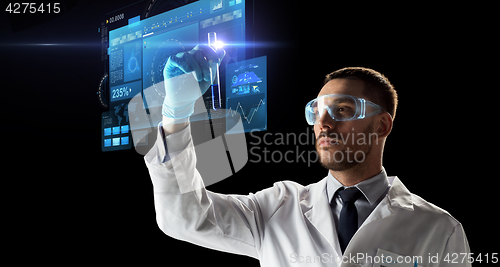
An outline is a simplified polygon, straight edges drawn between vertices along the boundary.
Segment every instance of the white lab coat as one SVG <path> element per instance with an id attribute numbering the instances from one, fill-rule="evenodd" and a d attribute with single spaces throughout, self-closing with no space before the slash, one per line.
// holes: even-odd
<path id="1" fill-rule="evenodd" d="M 378 248 L 405 257 L 413 262 L 415 258 L 420 266 L 471 266 L 467 262 L 461 263 L 462 257 L 458 257 L 459 264 L 449 264 L 445 261 L 447 253 L 450 261 L 454 258 L 453 253 L 468 253 L 469 249 L 467 240 L 461 224 L 445 211 L 409 192 L 397 177 L 389 177 L 390 189 L 387 195 L 374 210 L 360 227 L 351 240 L 342 258 L 334 222 L 326 193 L 326 178 L 316 183 L 304 186 L 291 181 L 276 182 L 273 187 L 248 195 L 228 195 L 211 192 L 204 188 L 202 179 L 196 168 L 196 158 L 195 151 L 191 141 L 187 148 L 166 163 L 157 162 L 158 153 L 162 153 L 163 140 L 159 138 L 155 147 L 144 157 L 154 186 L 154 196 L 157 222 L 161 230 L 171 237 L 206 247 L 227 252 L 249 256 L 260 260 L 261 266 L 269 267 L 290 266 L 376 266 Z"/>

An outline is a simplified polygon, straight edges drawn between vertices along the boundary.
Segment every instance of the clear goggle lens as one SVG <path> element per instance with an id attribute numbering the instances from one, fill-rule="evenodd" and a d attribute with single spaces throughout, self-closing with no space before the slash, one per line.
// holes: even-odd
<path id="1" fill-rule="evenodd" d="M 316 124 L 321 117 L 327 112 L 331 118 L 337 121 L 345 121 L 362 119 L 368 117 L 381 113 L 383 109 L 378 105 L 364 99 L 348 95 L 330 94 L 332 95 L 327 95 L 321 96 L 309 102 L 306 106 L 305 111 L 306 121 L 311 125 Z"/>

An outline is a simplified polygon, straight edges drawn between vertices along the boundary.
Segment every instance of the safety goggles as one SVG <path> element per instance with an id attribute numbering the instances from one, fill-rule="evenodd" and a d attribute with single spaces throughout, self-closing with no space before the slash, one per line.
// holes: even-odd
<path id="1" fill-rule="evenodd" d="M 347 95 L 332 94 L 321 96 L 309 102 L 305 108 L 305 113 L 306 121 L 311 125 L 316 124 L 326 111 L 330 116 L 333 119 L 337 121 L 343 121 L 358 120 L 378 114 L 382 112 L 382 107 L 365 99 Z"/>

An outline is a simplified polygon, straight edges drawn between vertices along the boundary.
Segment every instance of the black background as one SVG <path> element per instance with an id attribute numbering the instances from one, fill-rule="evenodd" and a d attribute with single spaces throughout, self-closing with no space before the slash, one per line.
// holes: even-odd
<path id="1" fill-rule="evenodd" d="M 255 0 L 255 41 L 274 44 L 257 48 L 255 56 L 268 55 L 268 131 L 257 134 L 302 133 L 309 127 L 303 117 L 303 106 L 319 92 L 325 74 L 345 66 L 362 66 L 372 68 L 386 75 L 398 91 L 400 103 L 393 130 L 386 143 L 384 166 L 390 176 L 397 175 L 409 190 L 449 212 L 462 223 L 473 253 L 500 253 L 495 226 L 498 207 L 496 172 L 497 148 L 495 97 L 498 87 L 498 52 L 493 49 L 494 35 L 493 18 L 489 12 L 494 6 L 444 6 L 416 4 L 375 6 L 330 4 L 308 1 L 275 1 Z M 100 35 L 97 31 L 104 14 L 134 1 L 109 2 L 97 1 L 66 1 L 61 15 L 52 17 L 36 16 L 27 27 L 4 11 L 8 1 L 2 4 L 0 49 L 1 61 L 2 108 L 3 174 L 4 218 L 11 255 L 21 262 L 34 259 L 41 263 L 77 262 L 100 263 L 128 263 L 163 262 L 168 265 L 180 261 L 189 266 L 197 264 L 214 264 L 221 266 L 248 263 L 257 267 L 258 262 L 250 258 L 213 251 L 173 239 L 163 234 L 156 225 L 151 181 L 142 157 L 133 150 L 102 153 L 100 145 L 100 117 L 103 110 L 95 94 L 105 66 L 100 59 Z M 249 194 L 271 186 L 275 181 L 292 180 L 304 184 L 316 182 L 328 173 L 317 164 L 283 162 L 276 163 L 249 163 L 235 175 L 208 188 L 223 193 Z M 269 151 L 295 149 L 293 145 L 285 146 L 268 146 Z M 32 45 L 41 43 L 61 44 L 49 46 Z M 247 134 L 247 143 L 256 139 Z"/>

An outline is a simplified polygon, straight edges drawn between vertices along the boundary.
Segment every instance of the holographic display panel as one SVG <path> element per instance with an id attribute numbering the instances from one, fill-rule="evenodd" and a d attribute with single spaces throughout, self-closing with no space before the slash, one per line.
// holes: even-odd
<path id="1" fill-rule="evenodd" d="M 237 112 L 241 117 L 245 132 L 267 130 L 267 56 L 256 58 L 226 65 L 226 100 L 227 120 L 230 120 Z M 227 123 L 229 126 L 231 123 Z"/>
<path id="2" fill-rule="evenodd" d="M 149 109 L 161 107 L 161 100 L 164 96 L 163 79 L 163 69 L 168 57 L 179 52 L 191 50 L 198 43 L 208 43 L 208 32 L 216 32 L 219 41 L 223 42 L 226 55 L 224 60 L 220 67 L 220 72 L 225 72 L 225 65 L 245 59 L 245 0 L 201 0 L 143 20 L 136 18 L 129 20 L 129 24 L 123 27 L 109 31 L 109 46 L 108 50 L 109 60 L 110 113 L 113 113 L 114 107 L 128 104 L 131 98 L 141 92 L 143 99 L 143 105 L 134 105 L 135 109 L 129 112 L 136 112 L 140 109 L 146 109 L 146 114 L 150 114 Z M 112 145 L 119 142 L 107 136 L 103 128 L 102 137 L 102 145 L 103 151 L 131 148 L 122 144 L 121 138 L 120 145 Z M 203 97 L 207 109 L 212 106 L 210 94 L 210 90 Z M 126 126 L 123 119 L 119 125 L 111 125 L 115 127 Z M 103 123 L 108 114 L 103 113 Z M 215 124 L 210 127 L 221 127 Z"/>

